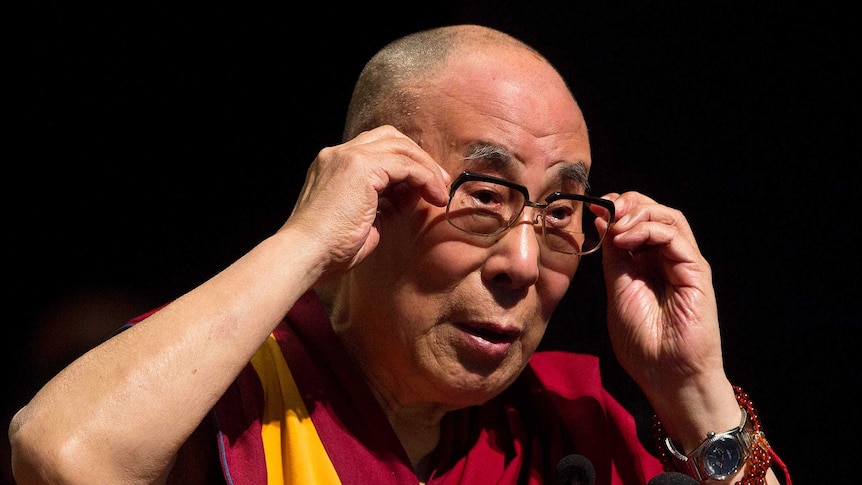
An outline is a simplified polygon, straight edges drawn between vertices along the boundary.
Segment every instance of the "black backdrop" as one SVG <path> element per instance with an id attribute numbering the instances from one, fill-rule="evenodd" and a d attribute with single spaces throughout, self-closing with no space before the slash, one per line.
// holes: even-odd
<path id="1" fill-rule="evenodd" d="M 849 463 L 842 457 L 854 419 L 849 399 L 860 391 L 858 361 L 850 355 L 860 317 L 854 301 L 858 288 L 856 175 L 860 159 L 854 67 L 858 35 L 850 29 L 850 10 L 786 2 L 584 2 L 463 2 L 414 6 L 385 4 L 339 7 L 326 3 L 302 6 L 159 6 L 141 2 L 119 2 L 112 6 L 76 6 L 51 1 L 9 18 L 14 35 L 5 77 L 12 82 L 4 183 L 9 337 L 4 340 L 4 423 L 55 370 L 100 340 L 129 317 L 184 292 L 225 266 L 282 224 L 297 194 L 306 167 L 321 147 L 339 142 L 341 125 L 353 81 L 365 60 L 387 41 L 413 30 L 449 23 L 474 22 L 501 28 L 531 43 L 550 58 L 569 81 L 585 113 L 593 141 L 595 192 L 636 189 L 684 211 L 714 269 L 729 376 L 753 394 L 769 437 L 801 483 L 847 483 Z M 594 260 L 585 262 L 543 345 L 603 355 L 610 388 L 642 418 L 649 414 L 640 396 L 616 366 L 603 332 L 601 273 Z M 8 478 L 8 444 L 3 440 L 4 477 Z"/>

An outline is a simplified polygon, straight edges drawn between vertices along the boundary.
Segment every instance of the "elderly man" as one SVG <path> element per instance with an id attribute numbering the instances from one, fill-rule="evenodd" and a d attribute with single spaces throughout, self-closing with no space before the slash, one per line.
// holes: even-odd
<path id="1" fill-rule="evenodd" d="M 580 109 L 561 76 L 538 52 L 499 31 L 465 24 L 435 29 L 402 38 L 383 48 L 361 72 L 348 112 L 343 144 L 322 149 L 310 167 L 296 205 L 282 228 L 207 282 L 147 315 L 77 360 L 46 385 L 14 418 L 10 431 L 19 483 L 252 483 L 537 483 L 557 481 L 557 463 L 575 453 L 588 459 L 598 484 L 644 483 L 663 471 L 661 461 L 638 442 L 632 419 L 602 387 L 595 358 L 563 352 L 534 352 L 583 257 L 602 257 L 609 303 L 608 328 L 618 360 L 648 397 L 668 438 L 667 463 L 699 478 L 738 480 L 746 471 L 778 483 L 769 468 L 772 455 L 745 394 L 735 391 L 724 372 L 711 272 L 683 215 L 636 192 L 589 196 L 587 177 L 591 164 L 588 130 Z M 708 432 L 727 440 L 706 442 Z"/>

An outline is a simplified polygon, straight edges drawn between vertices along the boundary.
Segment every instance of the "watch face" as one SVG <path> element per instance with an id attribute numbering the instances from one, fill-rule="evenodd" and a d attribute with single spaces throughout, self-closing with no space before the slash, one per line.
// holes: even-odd
<path id="1" fill-rule="evenodd" d="M 715 479 L 724 479 L 731 475 L 739 469 L 742 461 L 742 451 L 738 442 L 730 436 L 724 436 L 719 438 L 708 446 L 705 451 L 703 457 L 703 467 L 708 476 Z"/>

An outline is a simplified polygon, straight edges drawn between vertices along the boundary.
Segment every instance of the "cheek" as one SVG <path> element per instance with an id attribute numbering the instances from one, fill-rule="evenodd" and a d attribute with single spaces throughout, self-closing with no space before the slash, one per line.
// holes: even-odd
<path id="1" fill-rule="evenodd" d="M 411 271 L 412 284 L 422 293 L 445 293 L 451 290 L 481 265 L 486 252 L 481 248 L 470 244 L 465 241 L 462 234 L 445 220 L 445 212 L 441 209 L 434 207 L 420 212 L 409 230 L 412 235 L 409 245 L 402 249 L 412 265 Z"/>
<path id="2" fill-rule="evenodd" d="M 420 209 L 410 214 L 392 214 L 382 223 L 380 245 L 353 271 L 361 288 L 373 287 L 378 294 L 384 293 L 394 296 L 390 299 L 389 312 L 406 312 L 411 315 L 436 312 L 431 308 L 452 294 L 465 279 L 481 264 L 482 250 L 458 240 L 457 235 L 445 219 L 445 214 L 432 208 Z M 403 303 L 395 309 L 396 301 Z"/>
<path id="3" fill-rule="evenodd" d="M 416 246 L 419 253 L 416 261 L 418 270 L 415 276 L 415 285 L 422 293 L 438 293 L 451 291 L 481 265 L 482 257 L 482 252 L 476 248 L 452 240 L 430 244 L 430 240 L 426 240 Z M 424 243 L 429 245 L 423 247 Z"/>
<path id="4" fill-rule="evenodd" d="M 560 267 L 548 266 L 543 266 L 540 277 L 543 286 L 548 288 L 550 293 L 558 294 L 560 297 L 567 289 L 578 268 L 578 260 L 574 261 L 568 261 L 566 265 L 561 265 Z"/>

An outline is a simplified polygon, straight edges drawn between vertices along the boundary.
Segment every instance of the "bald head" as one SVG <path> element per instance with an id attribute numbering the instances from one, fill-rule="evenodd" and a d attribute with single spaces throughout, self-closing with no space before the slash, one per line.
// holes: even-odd
<path id="1" fill-rule="evenodd" d="M 346 142 L 362 132 L 384 124 L 391 124 L 405 132 L 410 132 L 411 118 L 419 94 L 418 85 L 433 83 L 450 58 L 460 52 L 474 52 L 478 50 L 507 48 L 524 50 L 539 59 L 547 62 L 538 52 L 523 42 L 500 31 L 477 25 L 456 25 L 436 28 L 411 34 L 396 40 L 383 47 L 365 66 L 356 83 L 348 109 L 343 138 Z"/>

